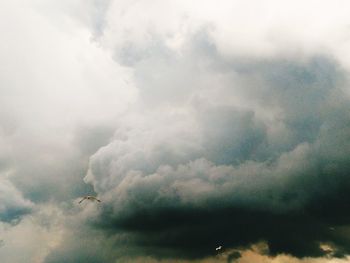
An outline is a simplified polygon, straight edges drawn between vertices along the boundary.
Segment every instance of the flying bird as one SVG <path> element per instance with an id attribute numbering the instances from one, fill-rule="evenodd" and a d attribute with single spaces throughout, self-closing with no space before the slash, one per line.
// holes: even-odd
<path id="1" fill-rule="evenodd" d="M 219 246 L 214 249 L 217 251 L 222 249 L 222 246 Z"/>
<path id="2" fill-rule="evenodd" d="M 93 196 L 84 196 L 79 202 L 79 204 L 83 202 L 85 200 L 87 200 L 100 202 L 102 201 Z"/>

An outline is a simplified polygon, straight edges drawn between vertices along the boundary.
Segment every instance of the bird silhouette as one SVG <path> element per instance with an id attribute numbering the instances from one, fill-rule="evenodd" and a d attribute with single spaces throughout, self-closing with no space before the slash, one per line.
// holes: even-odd
<path id="1" fill-rule="evenodd" d="M 100 202 L 102 201 L 93 196 L 84 196 L 79 202 L 79 204 L 83 202 L 85 200 L 87 200 Z"/>

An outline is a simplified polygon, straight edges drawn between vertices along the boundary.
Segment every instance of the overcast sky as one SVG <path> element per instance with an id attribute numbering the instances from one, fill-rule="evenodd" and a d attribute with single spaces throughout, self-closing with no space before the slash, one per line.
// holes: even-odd
<path id="1" fill-rule="evenodd" d="M 350 262 L 350 7 L 349 1 L 222 0 L 153 0 L 27 0 L 2 0 L 0 7 L 0 263 L 78 263 L 154 262 L 323 263 L 341 263 Z M 102 202 L 78 202 L 84 194 L 97 196 Z M 220 245 L 224 248 L 218 252 L 214 249 Z"/>

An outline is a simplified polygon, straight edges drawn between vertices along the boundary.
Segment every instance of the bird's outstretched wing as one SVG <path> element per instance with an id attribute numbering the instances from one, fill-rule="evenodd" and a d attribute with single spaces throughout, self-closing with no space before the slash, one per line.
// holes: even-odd
<path id="1" fill-rule="evenodd" d="M 93 199 L 99 202 L 101 202 L 101 200 L 97 199 L 99 198 L 93 197 L 92 196 Z"/>
<path id="2" fill-rule="evenodd" d="M 86 198 L 87 197 L 83 197 L 79 202 L 79 204 L 83 202 Z"/>

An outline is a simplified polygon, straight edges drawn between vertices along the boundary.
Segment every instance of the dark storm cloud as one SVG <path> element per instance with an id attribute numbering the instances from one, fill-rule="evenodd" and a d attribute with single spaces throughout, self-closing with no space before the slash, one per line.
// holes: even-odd
<path id="1" fill-rule="evenodd" d="M 79 246 L 75 246 L 68 250 L 57 250 L 53 252 L 45 259 L 45 263 L 57 263 L 61 262 L 74 263 L 100 263 L 113 262 L 111 261 L 107 261 L 101 254 L 99 250 L 100 249 L 88 248 Z"/>
<path id="2" fill-rule="evenodd" d="M 95 0 L 29 1 L 25 4 L 18 0 L 0 2 L 2 38 L 1 46 L 0 103 L 0 234 L 6 245 L 0 249 L 1 262 L 135 262 L 133 256 L 154 260 L 203 258 L 208 262 L 227 256 L 228 261 L 246 257 L 244 249 L 257 242 L 269 244 L 269 254 L 290 253 L 297 256 L 342 256 L 349 252 L 349 232 L 343 231 L 349 222 L 348 206 L 349 196 L 349 107 L 347 74 L 349 69 L 348 44 L 348 7 L 328 1 L 308 5 L 301 1 L 286 3 L 276 0 L 262 4 L 257 1 L 222 1 L 219 6 L 215 1 L 151 1 Z M 97 195 L 103 202 L 78 204 L 78 197 L 85 194 Z M 220 243 L 225 248 L 215 256 L 215 249 Z"/>
<path id="3" fill-rule="evenodd" d="M 265 149 L 266 139 L 266 126 L 254 116 L 254 112 L 238 110 L 235 107 L 225 107 L 219 107 L 212 109 L 206 109 L 199 115 L 203 135 L 205 139 L 203 141 L 203 146 L 206 150 L 202 153 L 205 158 L 214 162 L 217 164 L 230 164 L 239 162 L 245 160 L 249 160 L 263 158 L 259 156 L 261 150 Z"/>
<path id="4" fill-rule="evenodd" d="M 349 222 L 350 181 L 347 176 L 350 166 L 349 156 L 350 122 L 350 101 L 341 89 L 346 85 L 344 73 L 331 58 L 321 57 L 311 57 L 306 61 L 284 60 L 254 61 L 235 63 L 231 65 L 232 74 L 238 74 L 239 84 L 235 83 L 244 96 L 253 97 L 259 107 L 279 109 L 274 122 L 269 123 L 260 117 L 257 109 L 245 109 L 212 103 L 202 103 L 194 108 L 196 125 L 183 126 L 169 123 L 170 127 L 178 127 L 169 134 L 160 124 L 151 131 L 129 133 L 128 137 L 121 140 L 117 138 L 112 143 L 101 149 L 91 158 L 89 174 L 86 178 L 105 201 L 100 216 L 90 221 L 95 227 L 102 228 L 111 236 L 121 233 L 132 236 L 130 246 L 142 247 L 138 252 L 162 257 L 199 258 L 214 254 L 213 248 L 219 243 L 229 247 L 248 246 L 263 239 L 268 243 L 271 254 L 288 253 L 298 257 L 311 256 L 322 256 L 327 253 L 320 248 L 320 242 L 328 242 L 334 245 L 337 257 L 349 253 L 350 240 L 330 230 L 330 226 L 339 226 Z M 272 134 L 270 124 L 280 127 Z M 157 135 L 156 129 L 162 129 L 162 137 Z M 226 70 L 230 70 L 227 63 L 222 65 Z"/>

